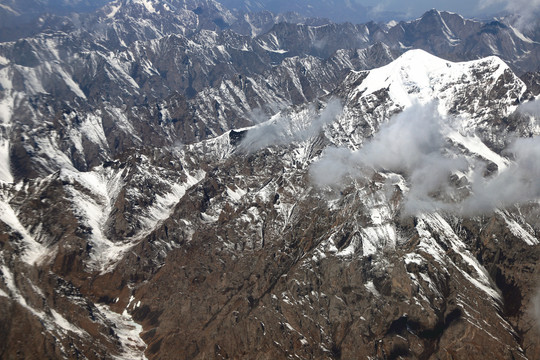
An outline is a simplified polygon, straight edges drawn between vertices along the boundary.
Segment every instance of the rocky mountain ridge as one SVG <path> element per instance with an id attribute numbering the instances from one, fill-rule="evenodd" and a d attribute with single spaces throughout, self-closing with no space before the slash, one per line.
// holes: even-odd
<path id="1" fill-rule="evenodd" d="M 114 1 L 85 21 L 96 24 L 73 31 L 56 30 L 0 45 L 0 70 L 2 129 L 0 227 L 0 358 L 252 358 L 501 358 L 536 358 L 540 352 L 535 312 L 538 271 L 538 232 L 537 139 L 540 129 L 533 99 L 539 94 L 535 73 L 519 78 L 513 70 L 535 57 L 536 42 L 512 27 L 470 22 L 454 14 L 431 11 L 418 20 L 393 26 L 277 24 L 263 34 L 242 34 L 220 27 L 236 16 L 213 2 L 163 2 L 160 8 L 151 1 Z M 409 47 L 428 47 L 431 52 L 447 52 L 452 43 L 459 51 L 451 55 L 468 62 L 452 62 Z M 507 55 L 481 58 L 469 48 L 474 38 L 481 47 Z M 504 39 L 515 42 L 515 51 L 503 52 Z M 338 33 L 346 39 L 344 48 L 335 48 Z"/>
<path id="2" fill-rule="evenodd" d="M 525 357 L 535 353 L 534 329 L 527 305 L 516 307 L 513 297 L 518 287 L 524 304 L 530 304 L 535 294 L 524 292 L 534 279 L 537 222 L 533 221 L 537 205 L 528 203 L 529 210 L 498 210 L 489 215 L 462 218 L 442 211 L 399 217 L 412 184 L 408 176 L 386 171 L 350 174 L 352 183 L 343 183 L 340 192 L 315 186 L 309 172 L 330 145 L 358 148 L 396 114 L 411 107 L 413 99 L 424 102 L 440 97 L 439 111 L 468 121 L 459 139 L 452 133 L 453 147 L 473 164 L 476 158 L 510 165 L 511 160 L 499 154 L 496 146 L 478 147 L 488 139 L 482 133 L 497 133 L 496 119 L 509 117 L 526 91 L 525 85 L 497 58 L 455 65 L 419 52 L 410 52 L 385 68 L 352 74 L 332 96 L 341 99 L 343 109 L 323 98 L 313 105 L 276 116 L 269 123 L 177 149 L 148 149 L 82 173 L 66 169 L 48 178 L 6 188 L 3 211 L 8 238 L 3 244 L 3 301 L 10 314 L 27 313 L 26 327 L 37 317 L 57 340 L 43 340 L 58 357 L 101 357 L 104 350 L 129 359 L 144 350 L 147 357 L 169 358 L 261 356 L 348 357 L 358 353 L 358 338 L 365 356 L 427 358 L 449 352 L 481 358 L 489 347 L 494 355 Z M 467 104 L 461 96 L 446 97 L 442 89 L 458 90 L 452 80 L 468 76 L 476 81 L 464 86 L 463 93 L 478 92 L 480 104 L 489 103 L 494 112 L 479 114 L 475 103 Z M 510 257 L 533 272 L 511 272 L 499 262 Z M 277 143 L 260 143 L 271 131 L 266 126 L 282 132 Z M 528 118 L 521 118 L 520 132 L 540 131 Z M 17 328 L 9 320 L 5 338 L 17 339 Z M 100 347 L 87 350 L 86 339 L 100 339 Z M 371 79 L 394 75 L 387 84 Z M 418 87 L 427 77 L 435 88 Z M 8 341 L 4 351 L 9 354 L 17 344 Z M 454 341 L 467 333 L 466 347 Z M 455 75 L 433 77 L 438 69 Z M 475 238 L 489 237 L 481 247 Z M 51 281 L 67 284 L 49 288 Z M 502 347 L 493 348 L 493 336 Z M 133 335 L 142 329 L 141 340 Z"/>
<path id="3" fill-rule="evenodd" d="M 78 25 L 67 19 L 66 29 L 44 32 L 35 37 L 2 44 L 0 51 L 2 61 L 1 76 L 3 117 L 7 128 L 2 143 L 9 143 L 14 164 L 20 178 L 53 172 L 64 166 L 55 159 L 67 157 L 71 166 L 83 170 L 107 160 L 131 146 L 140 146 L 143 135 L 162 145 L 197 141 L 252 123 L 254 110 L 269 116 L 286 107 L 310 101 L 333 90 L 349 71 L 367 69 L 387 64 L 409 47 L 426 47 L 435 54 L 441 53 L 451 58 L 468 59 L 498 53 L 512 65 L 533 64 L 537 44 L 514 28 L 501 24 L 495 32 L 484 32 L 485 25 L 464 19 L 454 14 L 430 11 L 417 21 L 398 24 L 388 29 L 372 23 L 364 25 L 334 24 L 320 26 L 280 23 L 267 32 L 254 37 L 241 35 L 229 29 L 221 31 L 214 21 L 220 13 L 220 23 L 233 23 L 235 16 L 214 2 L 171 2 L 153 6 L 151 2 L 129 2 L 115 1 Z M 34 142 L 26 142 L 21 124 L 32 125 Z M 462 53 L 473 43 L 487 45 L 486 51 Z M 35 163 L 35 154 L 56 152 L 57 156 Z M 435 25 L 444 29 L 442 36 L 432 29 Z M 428 40 L 422 43 L 418 34 L 429 34 Z M 51 131 L 57 123 L 62 124 L 62 131 Z M 55 145 L 57 135 L 61 137 L 64 146 Z M 515 43 L 513 50 L 505 48 L 507 41 Z M 123 113 L 121 122 L 108 121 Z M 449 48 L 459 51 L 449 56 Z"/>

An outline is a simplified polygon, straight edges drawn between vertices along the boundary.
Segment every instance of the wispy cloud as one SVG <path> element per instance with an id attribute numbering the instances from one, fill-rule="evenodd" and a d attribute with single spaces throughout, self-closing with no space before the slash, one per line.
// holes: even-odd
<path id="1" fill-rule="evenodd" d="M 269 120 L 249 130 L 240 145 L 241 149 L 248 152 L 252 152 L 274 145 L 284 145 L 292 143 L 294 141 L 302 141 L 317 135 L 324 126 L 334 121 L 342 111 L 342 106 L 339 100 L 335 99 L 329 101 L 325 108 L 319 114 L 313 107 L 306 110 L 306 114 L 304 114 L 306 121 L 294 121 L 286 115 L 280 114 Z"/>
<path id="2" fill-rule="evenodd" d="M 479 6 L 482 10 L 494 6 L 504 6 L 505 10 L 517 17 L 514 25 L 521 29 L 527 29 L 535 26 L 538 22 L 540 11 L 540 0 L 479 0 Z"/>
<path id="3" fill-rule="evenodd" d="M 507 150 L 507 154 L 515 160 L 509 167 L 490 177 L 484 177 L 485 162 L 463 155 L 456 149 L 451 148 L 444 135 L 444 130 L 450 125 L 448 120 L 439 116 L 434 105 L 415 105 L 397 115 L 381 128 L 379 132 L 358 151 L 354 151 L 344 148 L 330 148 L 325 151 L 320 159 L 313 164 L 310 170 L 311 179 L 319 187 L 340 185 L 349 177 L 369 177 L 374 171 L 378 171 L 402 174 L 407 180 L 409 187 L 403 208 L 404 213 L 409 214 L 440 210 L 452 211 L 467 214 L 481 213 L 540 197 L 540 138 L 517 139 Z M 455 174 L 467 174 L 469 184 L 464 197 L 463 192 L 452 180 Z"/>
<path id="4" fill-rule="evenodd" d="M 520 105 L 518 109 L 520 112 L 531 115 L 537 118 L 540 118 L 540 99 L 535 100 L 527 102 Z"/>
<path id="5" fill-rule="evenodd" d="M 414 105 L 396 116 L 382 127 L 374 138 L 357 151 L 333 148 L 326 151 L 321 159 L 313 164 L 310 173 L 313 180 L 319 186 L 338 184 L 348 176 L 356 177 L 370 174 L 374 171 L 385 171 L 396 173 L 407 174 L 410 182 L 410 188 L 406 204 L 407 211 L 426 210 L 435 210 L 443 204 L 431 197 L 430 193 L 450 188 L 449 179 L 452 172 L 466 169 L 468 165 L 464 158 L 450 157 L 445 155 L 443 151 L 445 140 L 441 132 L 443 121 L 441 117 L 432 115 L 438 113 L 435 105 Z"/>
<path id="6" fill-rule="evenodd" d="M 462 208 L 464 212 L 475 213 L 489 211 L 499 207 L 506 207 L 518 203 L 526 202 L 534 199 L 540 197 L 540 163 L 538 160 L 540 157 L 540 137 L 517 139 L 507 150 L 515 159 L 513 164 L 493 178 L 485 178 L 476 173 L 472 183 L 472 195 L 464 201 Z"/>
<path id="7" fill-rule="evenodd" d="M 392 14 L 392 20 L 410 19 L 414 13 L 413 9 L 410 5 L 406 5 L 402 2 L 398 2 L 390 0 L 378 1 L 375 6 L 369 7 L 368 13 L 369 17 L 377 20 L 380 19 L 384 19 L 388 20 L 385 14 Z M 428 9 L 421 8 L 416 10 L 419 13 Z"/>

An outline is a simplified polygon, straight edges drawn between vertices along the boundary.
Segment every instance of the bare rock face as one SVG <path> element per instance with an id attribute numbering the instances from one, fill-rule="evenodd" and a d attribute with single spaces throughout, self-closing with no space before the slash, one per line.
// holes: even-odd
<path id="1" fill-rule="evenodd" d="M 369 228 L 369 218 L 354 192 L 347 194 L 334 212 L 310 190 L 294 194 L 301 199 L 287 219 L 276 210 L 276 204 L 285 203 L 291 194 L 278 188 L 276 195 L 269 196 L 266 202 L 255 199 L 235 209 L 224 208 L 215 224 L 203 224 L 203 229 L 196 229 L 189 243 L 170 253 L 163 265 L 148 284 L 138 288 L 135 295 L 143 304 L 133 310 L 134 319 L 141 322 L 145 330 L 141 336 L 149 346 L 146 353 L 150 358 L 203 358 L 259 356 L 266 358 L 283 358 L 288 356 L 341 358 L 360 357 L 396 358 L 400 356 L 415 358 L 491 357 L 504 359 L 529 357 L 538 351 L 530 347 L 524 352 L 524 343 L 534 342 L 535 330 L 522 330 L 518 323 L 529 317 L 526 306 L 512 314 L 517 288 L 528 287 L 526 277 L 512 275 L 512 285 L 504 285 L 496 270 L 490 270 L 491 277 L 474 267 L 477 262 L 487 269 L 501 269 L 503 255 L 523 252 L 511 248 L 510 237 L 504 250 L 491 241 L 490 245 L 498 249 L 498 257 L 489 260 L 481 239 L 504 236 L 504 230 L 482 230 L 475 228 L 502 221 L 497 217 L 456 221 L 436 216 L 405 218 L 395 225 L 403 242 L 396 248 L 363 258 L 360 249 L 350 253 L 345 250 L 358 245 L 359 235 L 353 227 Z M 185 207 L 184 201 L 195 202 L 196 209 L 207 209 L 208 197 L 216 202 L 224 186 L 219 184 L 228 170 L 216 172 L 178 205 L 177 211 Z M 257 226 L 242 227 L 242 218 L 257 211 L 262 218 L 261 229 L 256 231 Z M 272 164 L 263 159 L 258 168 L 244 170 L 260 180 L 260 174 L 271 174 Z M 333 256 L 321 251 L 338 228 Z M 198 219 L 182 211 L 173 215 L 194 223 Z M 529 253 L 532 258 L 515 260 L 521 266 L 534 263 L 535 256 Z M 169 238 L 179 238 L 171 224 L 166 223 Z M 436 259 L 436 247 L 445 260 L 440 264 Z M 370 186 L 376 188 L 384 184 L 375 180 Z M 529 246 L 514 238 L 524 249 Z M 261 160 L 251 159 L 247 163 L 253 164 Z"/>
<path id="2" fill-rule="evenodd" d="M 528 72 L 521 77 L 527 86 L 527 87 L 533 96 L 538 96 L 540 93 L 540 76 L 538 72 Z"/>

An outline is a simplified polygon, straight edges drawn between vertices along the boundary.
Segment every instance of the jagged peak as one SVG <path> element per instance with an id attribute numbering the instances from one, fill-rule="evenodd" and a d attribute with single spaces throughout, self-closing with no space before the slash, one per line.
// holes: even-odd
<path id="1" fill-rule="evenodd" d="M 423 13 L 425 14 L 421 15 L 419 19 L 434 17 L 441 18 L 448 15 L 456 15 L 460 17 L 462 17 L 462 16 L 456 13 L 450 11 L 444 10 L 439 10 L 435 8 L 433 8 Z"/>
<path id="2" fill-rule="evenodd" d="M 435 8 L 433 8 L 425 12 L 422 16 L 422 17 L 431 16 L 439 16 L 441 15 L 440 11 Z"/>
<path id="3" fill-rule="evenodd" d="M 147 12 L 152 14 L 154 13 L 163 14 L 163 12 L 176 12 L 182 10 L 190 10 L 196 13 L 200 12 L 205 8 L 211 8 L 216 10 L 228 18 L 233 16 L 230 11 L 223 7 L 220 3 L 213 0 L 114 0 L 108 4 L 103 8 L 108 17 L 111 18 L 115 16 L 119 11 L 125 11 L 126 8 L 130 8 L 134 6 Z"/>

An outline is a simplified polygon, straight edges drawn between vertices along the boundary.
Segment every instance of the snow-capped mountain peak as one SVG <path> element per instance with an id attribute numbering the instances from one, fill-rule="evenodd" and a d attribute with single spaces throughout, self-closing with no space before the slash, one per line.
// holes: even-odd
<path id="1" fill-rule="evenodd" d="M 391 63 L 378 69 L 371 70 L 355 91 L 354 96 L 373 94 L 383 89 L 388 89 L 390 97 L 394 103 L 400 107 L 408 107 L 414 104 L 431 102 L 436 98 L 440 103 L 439 109 L 443 115 L 451 111 L 456 115 L 452 109 L 458 95 L 465 97 L 480 80 L 487 93 L 505 81 L 501 77 L 510 77 L 517 86 L 514 94 L 519 99 L 526 90 L 526 86 L 512 72 L 506 63 L 496 56 L 489 57 L 478 60 L 466 62 L 452 62 L 437 57 L 423 50 L 418 49 L 408 51 Z M 505 116 L 511 113 L 516 107 L 506 104 L 500 109 Z M 362 73 L 352 75 L 351 83 L 355 78 L 362 77 Z"/>

